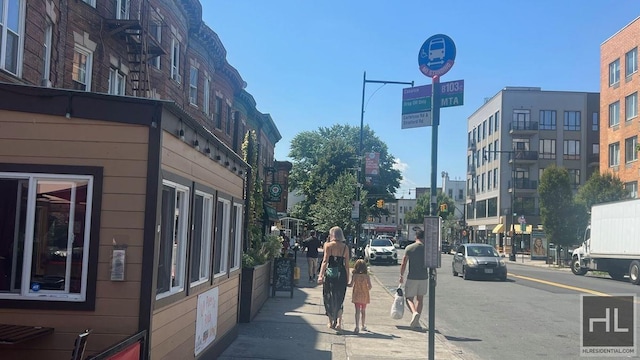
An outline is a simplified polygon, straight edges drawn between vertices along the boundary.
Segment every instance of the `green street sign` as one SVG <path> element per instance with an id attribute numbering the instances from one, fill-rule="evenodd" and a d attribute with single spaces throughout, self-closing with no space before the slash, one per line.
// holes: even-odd
<path id="1" fill-rule="evenodd" d="M 459 106 L 463 105 L 464 94 L 462 93 L 455 93 L 457 94 L 443 95 L 441 97 L 441 108 L 444 107 L 448 107 Z"/>
<path id="2" fill-rule="evenodd" d="M 402 101 L 402 114 L 409 114 L 422 112 L 426 112 L 431 110 L 431 97 L 421 97 L 423 98 L 410 99 Z"/>

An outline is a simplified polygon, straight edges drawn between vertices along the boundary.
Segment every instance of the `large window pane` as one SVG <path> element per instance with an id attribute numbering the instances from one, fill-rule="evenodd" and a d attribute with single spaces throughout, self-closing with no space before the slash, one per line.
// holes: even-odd
<path id="1" fill-rule="evenodd" d="M 197 192 L 195 198 L 194 211 L 192 249 L 191 258 L 191 274 L 190 279 L 192 283 L 200 283 L 209 279 L 210 269 L 210 265 L 213 219 L 212 215 L 213 207 L 213 196 L 208 194 Z"/>
<path id="2" fill-rule="evenodd" d="M 189 202 L 189 188 L 184 186 L 167 181 L 163 181 L 162 205 L 161 214 L 161 238 L 158 268 L 157 289 L 157 293 L 160 297 L 179 292 L 184 289 L 186 263 L 186 250 L 188 226 Z"/>
<path id="3" fill-rule="evenodd" d="M 216 213 L 216 219 L 214 251 L 214 275 L 220 275 L 227 272 L 228 258 L 230 215 L 230 201 L 225 199 L 219 199 L 217 204 Z"/>

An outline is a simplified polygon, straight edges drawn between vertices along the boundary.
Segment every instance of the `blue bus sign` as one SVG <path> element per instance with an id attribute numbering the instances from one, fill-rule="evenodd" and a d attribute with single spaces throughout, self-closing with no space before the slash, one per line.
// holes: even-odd
<path id="1" fill-rule="evenodd" d="M 456 48 L 452 39 L 446 35 L 442 34 L 438 34 L 432 36 L 425 41 L 420 49 L 418 58 L 419 68 L 422 73 L 428 77 L 438 77 L 443 75 L 449 71 L 452 67 L 456 56 Z"/>

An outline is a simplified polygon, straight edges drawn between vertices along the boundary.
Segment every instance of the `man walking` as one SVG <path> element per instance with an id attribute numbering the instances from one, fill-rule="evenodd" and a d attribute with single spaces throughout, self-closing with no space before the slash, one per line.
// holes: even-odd
<path id="1" fill-rule="evenodd" d="M 308 238 L 303 241 L 303 246 L 307 248 L 307 252 L 306 255 L 308 263 L 309 282 L 315 282 L 317 273 L 318 265 L 318 257 L 319 253 L 318 250 L 321 245 L 320 240 L 315 236 L 316 234 L 315 230 L 311 230 Z"/>
<path id="2" fill-rule="evenodd" d="M 428 290 L 428 273 L 425 267 L 424 250 L 424 230 L 416 230 L 416 241 L 412 244 L 407 246 L 403 257 L 400 269 L 400 283 L 405 283 L 405 290 L 404 294 L 407 300 L 407 303 L 412 313 L 412 319 L 410 325 L 413 328 L 420 328 L 420 316 L 423 306 L 424 295 L 426 295 Z M 406 282 L 404 282 L 404 273 L 407 266 L 408 262 L 408 272 Z"/>

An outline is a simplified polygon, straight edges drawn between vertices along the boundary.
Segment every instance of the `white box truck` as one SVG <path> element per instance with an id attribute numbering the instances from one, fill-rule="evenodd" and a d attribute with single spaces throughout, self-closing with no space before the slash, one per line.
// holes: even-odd
<path id="1" fill-rule="evenodd" d="M 583 275 L 590 271 L 598 271 L 607 272 L 613 279 L 622 280 L 628 273 L 630 282 L 636 285 L 640 284 L 640 199 L 630 200 L 593 205 L 591 212 L 591 221 L 585 232 L 583 244 L 572 252 L 572 272 L 577 275 Z"/>

